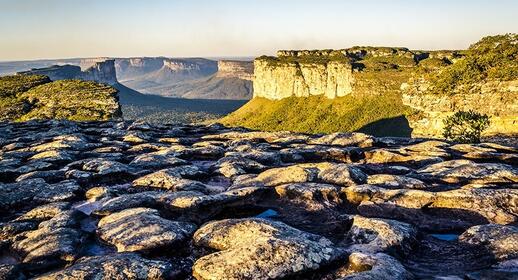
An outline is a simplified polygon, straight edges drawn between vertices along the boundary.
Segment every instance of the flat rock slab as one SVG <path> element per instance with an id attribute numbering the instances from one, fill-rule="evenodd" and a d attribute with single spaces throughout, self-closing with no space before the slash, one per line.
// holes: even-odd
<path id="1" fill-rule="evenodd" d="M 405 269 L 405 268 L 401 263 L 391 256 L 381 253 L 374 254 L 352 253 L 349 257 L 349 271 L 347 276 L 337 279 L 340 280 L 391 280 L 395 279 L 402 280 L 407 280 L 414 279 L 413 275 Z"/>
<path id="2" fill-rule="evenodd" d="M 34 206 L 52 202 L 67 201 L 74 199 L 81 190 L 81 187 L 74 181 L 64 181 L 54 184 L 47 184 L 41 177 L 36 179 L 31 179 L 9 184 L 0 184 L 0 210 L 10 210 L 30 205 Z"/>
<path id="3" fill-rule="evenodd" d="M 175 271 L 170 263 L 163 261 L 159 261 L 146 259 L 136 254 L 126 253 L 114 255 L 90 257 L 81 259 L 73 265 L 62 270 L 40 276 L 34 279 L 43 280 L 54 280 L 97 279 L 123 279 L 146 280 L 152 279 L 155 280 L 170 279 L 174 276 Z"/>
<path id="4" fill-rule="evenodd" d="M 277 279 L 310 270 L 314 270 L 335 260 L 343 254 L 341 250 L 334 246 L 332 242 L 323 237 L 298 230 L 283 223 L 256 218 L 252 219 L 236 219 L 211 222 L 203 226 L 195 233 L 194 240 L 197 245 L 210 247 L 221 251 L 199 258 L 193 267 L 193 274 L 198 279 Z"/>
<path id="5" fill-rule="evenodd" d="M 383 219 L 367 218 L 359 216 L 355 216 L 353 219 L 353 224 L 347 235 L 346 240 L 349 244 L 353 244 L 347 249 L 351 251 L 371 253 L 385 252 L 390 251 L 390 252 L 407 253 L 412 249 L 412 245 L 417 241 L 417 230 L 412 226 L 408 224 L 393 220 Z"/>
<path id="6" fill-rule="evenodd" d="M 486 184 L 497 183 L 518 183 L 518 169 L 506 164 L 490 163 L 483 163 L 479 164 L 468 160 L 452 160 L 431 165 L 419 170 L 418 173 L 419 177 L 428 180 L 437 180 L 449 183 L 482 183 Z"/>
<path id="7" fill-rule="evenodd" d="M 487 224 L 489 225 L 482 225 L 471 227 L 461 235 L 460 234 L 459 240 L 466 243 L 483 247 L 495 258 L 499 260 L 505 260 L 518 258 L 518 227 L 507 225 Z"/>
<path id="8" fill-rule="evenodd" d="M 151 250 L 161 248 L 168 248 L 168 250 L 174 250 L 173 245 L 177 245 L 191 237 L 197 227 L 195 224 L 184 222 L 178 222 L 165 219 L 159 216 L 158 210 L 146 208 L 133 208 L 109 215 L 101 219 L 98 224 L 97 234 L 103 240 L 115 246 L 119 252 L 127 252 Z"/>
<path id="9" fill-rule="evenodd" d="M 54 264 L 56 261 L 69 262 L 73 261 L 77 258 L 81 241 L 83 237 L 81 232 L 75 229 L 69 228 L 56 228 L 44 227 L 34 231 L 30 231 L 23 234 L 23 238 L 13 244 L 12 246 L 14 250 L 23 256 L 23 263 L 34 263 L 38 262 Z"/>

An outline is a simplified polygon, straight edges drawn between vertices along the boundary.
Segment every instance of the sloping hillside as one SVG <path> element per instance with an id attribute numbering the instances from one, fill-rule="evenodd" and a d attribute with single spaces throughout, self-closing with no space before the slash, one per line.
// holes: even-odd
<path id="1" fill-rule="evenodd" d="M 171 98 L 148 94 L 143 94 L 121 84 L 117 84 L 113 86 L 119 90 L 120 101 L 124 119 L 129 120 L 144 120 L 153 123 L 197 123 L 217 119 L 236 110 L 243 105 L 246 101 L 234 100 L 220 100 L 198 99 Z"/>
<path id="2" fill-rule="evenodd" d="M 195 80 L 182 82 L 166 86 L 149 87 L 145 91 L 163 96 L 194 99 L 222 99 L 245 100 L 251 99 L 253 90 L 252 81 L 233 77 L 220 77 L 216 74 L 211 76 Z"/>
<path id="3" fill-rule="evenodd" d="M 411 131 L 404 115 L 411 112 L 410 108 L 403 105 L 399 94 L 389 94 L 387 95 L 356 98 L 352 96 L 347 96 L 334 99 L 329 99 L 322 96 L 314 96 L 301 98 L 297 97 L 291 97 L 278 100 L 271 100 L 264 98 L 255 98 L 233 113 L 221 120 L 223 124 L 231 126 L 241 126 L 254 129 L 270 131 L 281 131 L 286 130 L 309 133 L 330 133 L 340 131 L 359 131 L 378 136 L 409 136 Z"/>

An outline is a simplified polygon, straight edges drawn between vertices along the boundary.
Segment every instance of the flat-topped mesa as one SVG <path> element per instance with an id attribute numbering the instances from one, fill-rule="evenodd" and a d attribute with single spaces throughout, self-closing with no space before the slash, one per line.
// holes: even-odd
<path id="1" fill-rule="evenodd" d="M 314 95 L 324 95 L 328 98 L 334 98 L 349 95 L 352 91 L 353 80 L 352 71 L 352 64 L 347 59 L 325 62 L 310 59 L 297 61 L 285 60 L 269 57 L 262 57 L 254 60 L 254 97 L 261 97 L 274 100 L 282 99 L 293 96 L 298 97 L 306 97 Z"/>
<path id="2" fill-rule="evenodd" d="M 163 60 L 163 65 L 171 70 L 175 71 L 192 70 L 200 70 L 200 65 L 195 63 L 191 63 L 178 60 Z"/>
<path id="3" fill-rule="evenodd" d="M 431 69 L 435 70 L 453 63 L 463 55 L 457 51 L 415 51 L 400 47 L 371 47 L 367 46 L 336 50 L 279 50 L 276 57 L 263 56 L 256 59 L 255 64 L 254 97 L 262 97 L 273 100 L 277 100 L 293 96 L 298 97 L 306 97 L 316 95 L 323 95 L 331 99 L 351 94 L 360 95 L 380 95 L 388 93 L 400 93 L 400 85 L 407 81 L 419 67 L 426 71 Z"/>
<path id="4" fill-rule="evenodd" d="M 217 76 L 221 78 L 237 78 L 252 81 L 254 74 L 254 66 L 253 62 L 249 61 L 241 61 L 223 60 L 219 60 L 218 63 L 218 69 Z"/>
<path id="5" fill-rule="evenodd" d="M 80 66 L 70 65 L 55 65 L 50 67 L 33 69 L 26 71 L 20 72 L 17 74 L 32 75 L 43 75 L 47 76 L 53 81 L 69 79 L 77 79 L 81 80 L 94 81 L 111 85 L 116 84 L 117 80 L 114 60 L 112 59 L 94 62 L 90 67 L 82 71 Z"/>
<path id="6" fill-rule="evenodd" d="M 105 61 L 95 62 L 93 65 L 82 72 L 82 78 L 80 79 L 86 80 L 90 80 L 108 84 L 112 85 L 117 83 L 116 71 L 115 67 L 115 63 L 114 59 L 104 60 Z"/>
<path id="7" fill-rule="evenodd" d="M 217 72 L 217 62 L 212 60 L 197 58 L 182 59 L 178 59 L 174 58 L 175 59 L 163 59 L 163 68 L 175 72 L 186 73 L 191 72 L 200 76 L 213 74 L 213 73 Z"/>
<path id="8" fill-rule="evenodd" d="M 93 58 L 85 58 L 80 60 L 79 66 L 80 66 L 82 71 L 83 71 L 93 66 L 97 63 L 105 62 L 106 61 L 111 59 L 107 57 L 95 57 Z"/>
<path id="9" fill-rule="evenodd" d="M 354 62 L 354 60 L 362 59 L 367 56 L 376 57 L 381 57 L 398 56 L 411 58 L 415 58 L 415 53 L 411 51 L 407 48 L 397 47 L 378 47 L 360 46 L 356 46 L 351 48 L 336 50 L 329 49 L 325 50 L 281 50 L 277 51 L 277 56 L 280 57 L 338 57 L 343 56 L 351 58 Z"/>

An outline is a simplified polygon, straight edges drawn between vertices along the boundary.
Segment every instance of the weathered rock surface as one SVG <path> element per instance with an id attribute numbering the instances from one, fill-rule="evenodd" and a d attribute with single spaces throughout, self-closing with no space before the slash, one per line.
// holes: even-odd
<path id="1" fill-rule="evenodd" d="M 391 256 L 382 253 L 372 254 L 354 253 L 349 256 L 349 265 L 352 269 L 353 273 L 340 279 L 341 280 L 375 280 L 403 279 L 414 279 L 413 275 L 407 271 L 404 266 Z"/>
<path id="2" fill-rule="evenodd" d="M 355 215 L 352 226 L 348 233 L 346 240 L 352 244 L 348 249 L 352 251 L 374 253 L 388 251 L 390 250 L 408 253 L 411 249 L 411 246 L 416 242 L 417 230 L 408 224 L 393 220 L 381 219 L 367 218 Z"/>
<path id="3" fill-rule="evenodd" d="M 99 221 L 97 233 L 101 239 L 116 246 L 119 252 L 150 250 L 160 248 L 171 248 L 173 244 L 178 244 L 188 239 L 196 228 L 196 225 L 189 223 L 171 221 L 160 217 L 157 210 L 145 208 L 131 208 L 106 216 Z"/>
<path id="4" fill-rule="evenodd" d="M 141 257 L 135 254 L 125 253 L 116 255 L 89 257 L 81 259 L 73 265 L 63 270 L 47 274 L 36 278 L 40 280 L 63 279 L 127 279 L 143 280 L 152 279 L 157 280 L 164 279 L 168 279 L 174 275 L 174 269 L 171 264 L 164 261 L 149 260 Z"/>
<path id="5" fill-rule="evenodd" d="M 276 279 L 309 270 L 317 269 L 322 265 L 328 264 L 339 257 L 343 253 L 328 240 L 320 236 L 306 233 L 290 227 L 282 223 L 258 219 L 243 219 L 241 220 L 225 220 L 206 224 L 195 233 L 194 239 L 196 244 L 213 248 L 222 251 L 199 258 L 193 267 L 193 275 L 199 279 Z"/>
<path id="6" fill-rule="evenodd" d="M 517 155 L 516 147 L 485 143 L 470 145 L 423 139 L 379 138 L 359 133 L 340 133 L 329 135 L 308 135 L 286 132 L 264 132 L 225 128 L 220 125 L 151 125 L 146 123 L 42 121 L 0 124 L 0 278 L 83 279 L 327 279 L 456 279 L 513 278 L 516 274 L 516 226 L 518 222 Z"/>
<path id="7" fill-rule="evenodd" d="M 493 224 L 486 225 L 481 225 L 470 228 L 459 237 L 460 242 L 465 242 L 470 244 L 483 246 L 487 250 L 496 258 L 500 260 L 504 260 L 516 258 L 518 257 L 518 228 L 514 226 L 508 226 Z"/>

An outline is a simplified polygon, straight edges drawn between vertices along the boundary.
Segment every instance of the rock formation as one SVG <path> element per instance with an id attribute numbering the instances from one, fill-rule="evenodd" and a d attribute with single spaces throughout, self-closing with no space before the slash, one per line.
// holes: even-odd
<path id="1" fill-rule="evenodd" d="M 163 67 L 164 63 L 164 57 L 142 57 L 140 58 L 119 58 L 115 60 L 115 65 L 117 74 L 117 78 L 121 81 L 127 80 L 156 71 Z"/>
<path id="2" fill-rule="evenodd" d="M 419 111 L 419 115 L 409 118 L 413 131 L 413 135 L 419 137 L 441 137 L 444 125 L 443 122 L 447 117 L 453 115 L 455 111 L 463 111 L 474 110 L 480 113 L 491 116 L 491 126 L 484 132 L 489 135 L 494 134 L 518 134 L 518 98 L 518 79 L 513 81 L 492 82 L 488 82 L 482 85 L 480 92 L 472 93 L 449 95 L 442 95 L 421 93 L 417 90 L 403 95 L 403 102 L 407 105 Z M 409 91 L 408 85 L 403 85 L 403 90 Z"/>
<path id="3" fill-rule="evenodd" d="M 252 62 L 248 61 L 239 61 L 223 60 L 219 60 L 218 63 L 218 71 L 216 76 L 222 78 L 236 78 L 244 80 L 252 81 L 254 74 L 254 66 Z"/>
<path id="4" fill-rule="evenodd" d="M 262 97 L 274 100 L 293 96 L 298 97 L 305 97 L 313 95 L 324 95 L 329 98 L 341 97 L 351 93 L 353 81 L 352 66 L 349 61 L 334 61 L 327 64 L 308 62 L 287 62 L 269 61 L 268 59 L 260 58 L 254 62 L 254 97 Z"/>
<path id="5" fill-rule="evenodd" d="M 274 102 L 269 103 L 256 101 L 230 116 L 228 124 L 256 129 L 283 129 L 304 131 L 298 127 L 312 126 L 307 132 L 329 131 L 326 123 L 333 122 L 325 116 L 335 114 L 344 119 L 335 121 L 345 123 L 360 119 L 374 120 L 352 128 L 359 129 L 375 125 L 381 121 L 393 118 L 395 114 L 407 119 L 414 136 L 443 137 L 443 121 L 457 111 L 473 110 L 491 116 L 491 125 L 484 135 L 494 135 L 498 134 L 513 135 L 518 134 L 518 102 L 515 97 L 518 91 L 518 76 L 515 69 L 518 65 L 517 34 L 508 34 L 483 38 L 465 51 L 413 51 L 406 48 L 376 47 L 356 47 L 339 50 L 324 50 L 278 51 L 277 57 L 262 56 L 254 61 L 254 97 L 276 101 L 292 97 L 311 97 L 320 96 L 329 99 L 342 98 L 335 107 L 344 107 L 341 102 L 362 104 L 345 109 L 352 115 L 336 113 L 332 111 L 333 106 L 321 107 L 311 105 L 327 103 L 313 98 L 306 99 L 309 105 L 305 109 L 302 101 L 286 101 L 287 105 L 281 108 L 285 113 L 280 112 Z M 282 119 L 282 115 L 300 114 L 309 119 L 321 119 L 323 124 L 294 124 L 283 126 L 291 121 Z M 399 100 L 386 105 L 398 108 L 399 112 L 390 111 L 374 104 L 373 99 L 378 96 L 384 101 L 396 96 Z M 258 106 L 267 108 L 264 113 L 255 112 Z M 263 120 L 267 120 L 273 124 L 264 124 Z M 314 110 L 322 110 L 320 116 Z M 338 129 L 352 129 L 346 126 Z M 371 115 L 378 114 L 377 118 Z"/>
<path id="6" fill-rule="evenodd" d="M 327 135 L 312 135 L 284 132 L 262 132 L 227 128 L 220 125 L 152 125 L 141 122 L 79 122 L 48 120 L 0 124 L 0 279 L 230 279 L 516 279 L 518 191 L 518 148 L 488 143 L 458 145 L 441 141 L 404 138 L 374 137 L 360 133 L 338 133 Z"/>
<path id="7" fill-rule="evenodd" d="M 502 35 L 486 37 L 474 44 L 466 51 L 462 60 L 439 71 L 417 75 L 402 85 L 403 97 L 403 102 L 420 112 L 409 119 L 413 130 L 413 134 L 417 136 L 441 136 L 443 128 L 443 121 L 457 111 L 464 111 L 473 110 L 491 117 L 491 124 L 485 134 L 497 134 L 518 135 L 518 78 L 518 74 L 516 70 L 518 66 L 518 34 L 512 34 Z"/>
<path id="8" fill-rule="evenodd" d="M 421 66 L 422 68 L 429 67 L 430 61 L 441 61 L 440 67 L 444 66 L 461 56 L 458 52 L 454 51 L 435 52 L 414 51 L 404 48 L 376 47 L 354 47 L 348 49 L 336 50 L 290 51 L 282 50 L 277 52 L 277 57 L 259 57 L 255 61 L 254 97 L 262 97 L 273 100 L 277 100 L 292 96 L 299 97 L 305 97 L 317 95 L 321 95 L 331 99 L 352 94 L 358 95 L 367 94 L 376 95 L 399 90 L 402 81 L 406 81 Z M 395 74 L 393 70 L 397 70 Z"/>
<path id="9" fill-rule="evenodd" d="M 43 75 L 47 76 L 53 81 L 69 79 L 77 79 L 90 81 L 94 81 L 111 85 L 117 84 L 117 80 L 114 60 L 110 59 L 101 59 L 87 60 L 81 62 L 82 65 L 89 65 L 89 67 L 82 71 L 80 66 L 68 65 L 56 65 L 46 68 L 32 69 L 28 71 L 19 72 L 18 74 L 27 75 Z"/>

